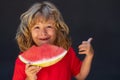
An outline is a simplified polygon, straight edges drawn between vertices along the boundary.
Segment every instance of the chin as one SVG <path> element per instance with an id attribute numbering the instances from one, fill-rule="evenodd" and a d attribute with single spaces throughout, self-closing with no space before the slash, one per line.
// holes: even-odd
<path id="1" fill-rule="evenodd" d="M 43 44 L 52 44 L 49 42 L 43 42 L 39 44 L 36 46 L 41 46 Z"/>

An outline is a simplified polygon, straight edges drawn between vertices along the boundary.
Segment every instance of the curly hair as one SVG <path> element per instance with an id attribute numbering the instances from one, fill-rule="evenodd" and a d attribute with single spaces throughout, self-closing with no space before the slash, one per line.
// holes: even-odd
<path id="1" fill-rule="evenodd" d="M 54 21 L 55 20 L 56 33 L 57 35 L 56 39 L 54 44 L 58 46 L 60 46 L 66 49 L 68 49 L 71 45 L 71 40 L 69 34 L 69 29 L 64 20 L 60 12 L 53 3 L 48 2 L 44 1 L 45 2 L 37 3 L 36 3 L 32 6 L 25 12 L 20 16 L 21 22 L 17 30 L 16 37 L 17 42 L 19 47 L 22 52 L 26 50 L 31 47 L 31 46 L 35 44 L 32 39 L 31 33 L 30 31 L 31 27 L 35 24 L 38 19 L 39 18 L 35 16 L 39 16 L 37 15 L 41 16 L 45 18 L 45 20 L 49 20 L 51 17 Z"/>

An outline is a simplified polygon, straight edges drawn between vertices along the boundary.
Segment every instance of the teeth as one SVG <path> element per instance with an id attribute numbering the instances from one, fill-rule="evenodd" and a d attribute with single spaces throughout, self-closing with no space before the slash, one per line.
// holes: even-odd
<path id="1" fill-rule="evenodd" d="M 48 38 L 43 38 L 45 39 L 39 39 L 42 40 L 48 40 Z"/>

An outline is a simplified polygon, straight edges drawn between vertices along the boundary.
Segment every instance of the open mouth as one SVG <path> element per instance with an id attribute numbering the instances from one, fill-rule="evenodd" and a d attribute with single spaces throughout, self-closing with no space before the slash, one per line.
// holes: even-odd
<path id="1" fill-rule="evenodd" d="M 44 41 L 49 40 L 49 38 L 41 38 L 38 40 Z"/>
<path id="2" fill-rule="evenodd" d="M 41 38 L 39 39 L 41 43 L 49 43 L 50 42 L 49 39 L 51 38 Z"/>

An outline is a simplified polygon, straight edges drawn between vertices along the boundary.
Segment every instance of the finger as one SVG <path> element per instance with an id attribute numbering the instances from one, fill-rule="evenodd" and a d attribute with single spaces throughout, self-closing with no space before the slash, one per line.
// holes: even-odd
<path id="1" fill-rule="evenodd" d="M 87 48 L 86 47 L 82 47 L 80 48 L 79 49 L 80 52 L 87 50 Z"/>
<path id="2" fill-rule="evenodd" d="M 86 51 L 82 51 L 84 52 L 79 52 L 79 54 L 86 54 Z"/>
<path id="3" fill-rule="evenodd" d="M 86 50 L 81 50 L 80 49 L 79 54 L 85 54 L 86 52 Z"/>
<path id="4" fill-rule="evenodd" d="M 87 41 L 82 41 L 82 44 L 87 44 L 89 42 Z"/>
<path id="5" fill-rule="evenodd" d="M 31 66 L 29 67 L 28 67 L 26 71 L 32 74 L 36 74 L 38 71 L 39 73 L 40 67 L 36 66 Z"/>
<path id="6" fill-rule="evenodd" d="M 30 67 L 31 65 L 30 64 L 26 64 L 26 68 Z"/>
<path id="7" fill-rule="evenodd" d="M 85 48 L 86 46 L 86 49 L 89 45 L 88 42 L 86 43 L 84 43 L 78 46 L 79 49 L 83 47 Z"/>
<path id="8" fill-rule="evenodd" d="M 86 41 L 90 43 L 91 42 L 93 38 L 90 38 Z"/>
<path id="9" fill-rule="evenodd" d="M 30 65 L 29 70 L 34 70 L 39 68 L 36 66 L 31 66 Z"/>
<path id="10" fill-rule="evenodd" d="M 78 51 L 80 52 L 88 51 L 85 49 L 81 49 L 81 50 Z"/>
<path id="11" fill-rule="evenodd" d="M 40 66 L 37 70 L 37 73 L 43 68 L 41 67 Z"/>
<path id="12" fill-rule="evenodd" d="M 89 48 L 85 45 L 82 45 L 78 48 L 81 49 L 86 49 Z"/>
<path id="13" fill-rule="evenodd" d="M 42 67 L 38 66 L 36 66 L 36 70 L 38 71 L 42 69 Z"/>
<path id="14" fill-rule="evenodd" d="M 40 67 L 35 67 L 37 68 L 33 70 L 32 73 L 36 73 L 35 74 L 39 72 L 42 68 Z"/>

